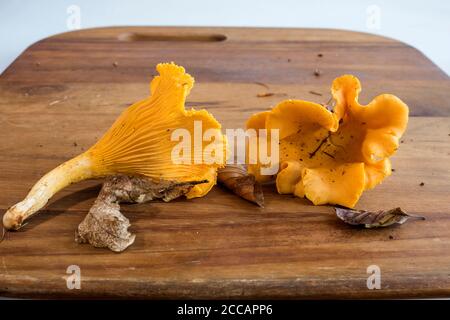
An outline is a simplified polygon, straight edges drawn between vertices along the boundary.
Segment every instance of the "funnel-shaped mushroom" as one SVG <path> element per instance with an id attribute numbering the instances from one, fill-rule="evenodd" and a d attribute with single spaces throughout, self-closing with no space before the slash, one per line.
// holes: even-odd
<path id="1" fill-rule="evenodd" d="M 336 104 L 332 113 L 323 106 L 315 103 L 298 100 L 287 100 L 280 103 L 271 110 L 255 114 L 247 120 L 247 128 L 262 129 L 278 129 L 280 141 L 279 148 L 280 160 L 280 168 L 276 178 L 277 191 L 281 194 L 292 194 L 310 199 L 315 205 L 331 203 L 354 208 L 363 191 L 374 187 L 391 174 L 390 156 L 397 150 L 399 140 L 406 128 L 408 120 L 408 106 L 396 97 L 388 94 L 379 95 L 366 106 L 359 104 L 358 97 L 361 87 L 358 79 L 350 75 L 344 75 L 334 80 L 332 87 L 332 94 Z M 260 164 L 249 165 L 249 172 L 255 175 L 260 182 L 270 177 L 260 175 Z"/>
<path id="2" fill-rule="evenodd" d="M 71 184 L 82 180 L 118 174 L 139 175 L 158 181 L 186 182 L 191 180 L 193 186 L 186 195 L 189 198 L 200 197 L 206 194 L 216 182 L 217 169 L 225 164 L 225 139 L 220 130 L 221 126 L 207 110 L 185 110 L 184 106 L 186 97 L 193 86 L 194 80 L 183 68 L 172 63 L 157 65 L 157 71 L 161 74 L 153 79 L 150 86 L 151 96 L 132 105 L 125 110 L 101 139 L 97 143 L 84 153 L 62 164 L 42 177 L 31 190 L 25 199 L 12 207 L 6 212 L 3 218 L 4 227 L 8 229 L 18 229 L 29 216 L 41 209 L 56 192 Z M 189 163 L 173 160 L 172 151 L 179 142 L 172 139 L 172 132 L 177 129 L 187 130 L 193 138 L 196 124 L 201 123 L 202 131 L 209 130 L 211 136 L 218 137 L 213 142 L 205 141 L 194 141 L 202 147 L 192 148 L 189 156 L 193 160 Z M 217 153 L 214 159 L 219 160 L 212 163 L 203 161 L 204 148 L 214 146 L 213 150 Z"/>

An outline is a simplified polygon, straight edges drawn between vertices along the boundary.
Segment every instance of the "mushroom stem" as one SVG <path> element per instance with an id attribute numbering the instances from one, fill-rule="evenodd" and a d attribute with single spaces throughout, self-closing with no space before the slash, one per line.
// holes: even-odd
<path id="1" fill-rule="evenodd" d="M 16 204 L 6 211 L 3 217 L 3 226 L 8 230 L 18 230 L 29 217 L 45 206 L 50 198 L 59 191 L 71 184 L 94 177 L 93 171 L 91 168 L 92 161 L 88 153 L 84 153 L 76 157 L 65 162 L 43 176 L 33 187 L 24 200 Z"/>

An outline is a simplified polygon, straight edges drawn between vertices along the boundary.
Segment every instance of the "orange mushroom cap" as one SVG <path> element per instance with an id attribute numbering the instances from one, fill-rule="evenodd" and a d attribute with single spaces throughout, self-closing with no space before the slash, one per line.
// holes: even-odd
<path id="1" fill-rule="evenodd" d="M 150 87 L 151 95 L 127 108 L 99 141 L 87 151 L 93 162 L 93 167 L 103 175 L 122 173 L 123 174 L 142 175 L 156 180 L 195 181 L 207 180 L 208 182 L 196 185 L 186 194 L 186 198 L 200 197 L 206 194 L 216 183 L 217 169 L 225 165 L 226 157 L 226 138 L 221 133 L 221 125 L 207 110 L 185 110 L 185 101 L 194 83 L 193 77 L 186 73 L 184 68 L 173 63 L 161 63 L 156 66 L 159 73 L 151 82 Z M 207 130 L 216 131 L 217 141 L 205 141 L 200 137 L 201 148 L 191 148 L 191 163 L 180 163 L 174 162 L 172 150 L 180 142 L 172 139 L 173 130 L 184 129 L 190 133 L 191 145 L 196 144 L 193 140 L 195 136 L 194 130 L 195 122 L 200 123 L 202 128 L 201 134 Z M 218 150 L 222 151 L 221 161 L 214 163 L 207 163 L 203 161 L 205 148 L 211 144 L 215 144 Z M 200 159 L 196 164 L 193 159 Z"/>
<path id="2" fill-rule="evenodd" d="M 331 90 L 335 103 L 333 113 L 320 104 L 298 100 L 286 100 L 281 102 L 271 110 L 255 114 L 248 119 L 246 128 L 261 129 L 279 129 L 279 162 L 280 166 L 276 179 L 277 191 L 282 194 L 292 194 L 310 199 L 315 205 L 328 204 L 335 204 L 351 207 L 355 206 L 363 191 L 374 187 L 391 174 L 391 166 L 389 158 L 398 148 L 399 140 L 406 128 L 408 120 L 408 106 L 397 97 L 387 94 L 379 95 L 367 105 L 361 105 L 358 101 L 361 86 L 359 80 L 350 74 L 334 79 Z M 261 164 L 249 164 L 249 171 L 255 175 L 259 181 L 265 181 L 269 178 L 258 174 Z"/>

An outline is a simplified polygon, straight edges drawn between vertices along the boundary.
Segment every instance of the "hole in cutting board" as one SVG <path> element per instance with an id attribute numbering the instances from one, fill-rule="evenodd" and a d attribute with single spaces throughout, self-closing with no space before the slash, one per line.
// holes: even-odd
<path id="1" fill-rule="evenodd" d="M 156 41 L 191 42 L 218 42 L 225 41 L 227 38 L 224 34 L 188 34 L 190 33 L 182 34 L 166 34 L 162 33 L 156 34 L 152 34 L 128 32 L 129 33 L 123 33 L 118 35 L 118 40 L 123 41 Z"/>

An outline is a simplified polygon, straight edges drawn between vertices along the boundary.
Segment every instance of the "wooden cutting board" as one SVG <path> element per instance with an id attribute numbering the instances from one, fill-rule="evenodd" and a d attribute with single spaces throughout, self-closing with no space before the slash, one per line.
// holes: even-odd
<path id="1" fill-rule="evenodd" d="M 228 128 L 242 127 L 246 118 L 253 113 L 266 109 L 285 98 L 300 98 L 326 103 L 332 80 L 343 73 L 352 73 L 359 77 L 363 85 L 362 102 L 366 103 L 378 93 L 394 93 L 410 106 L 412 117 L 401 147 L 393 158 L 394 174 L 376 189 L 364 193 L 357 207 L 367 209 L 387 209 L 399 206 L 410 213 L 425 215 L 426 221 L 411 221 L 401 226 L 374 230 L 349 227 L 336 218 L 331 206 L 314 206 L 307 200 L 276 194 L 271 186 L 265 188 L 266 207 L 261 209 L 216 186 L 205 198 L 124 206 L 123 211 L 131 221 L 137 241 L 121 254 L 74 243 L 74 232 L 96 197 L 101 181 L 88 181 L 71 186 L 58 194 L 41 214 L 35 217 L 20 232 L 8 233 L 0 246 L 0 296 L 37 297 L 204 298 L 353 298 L 450 296 L 450 78 L 415 49 L 397 41 L 373 35 L 335 30 L 302 29 L 178 28 L 125 27 L 84 30 L 59 35 L 34 43 L 0 76 L 0 212 L 23 198 L 38 178 L 50 169 L 91 146 L 126 106 L 148 95 L 148 85 L 158 62 L 173 61 L 183 66 L 197 79 L 187 106 L 206 107 Z M 81 289 L 69 290 L 66 285 L 66 270 L 72 264 L 81 268 Z M 372 265 L 380 266 L 382 289 L 368 290 L 367 285 L 367 268 Z M 268 92 L 275 94 L 265 98 L 256 95 Z"/>

